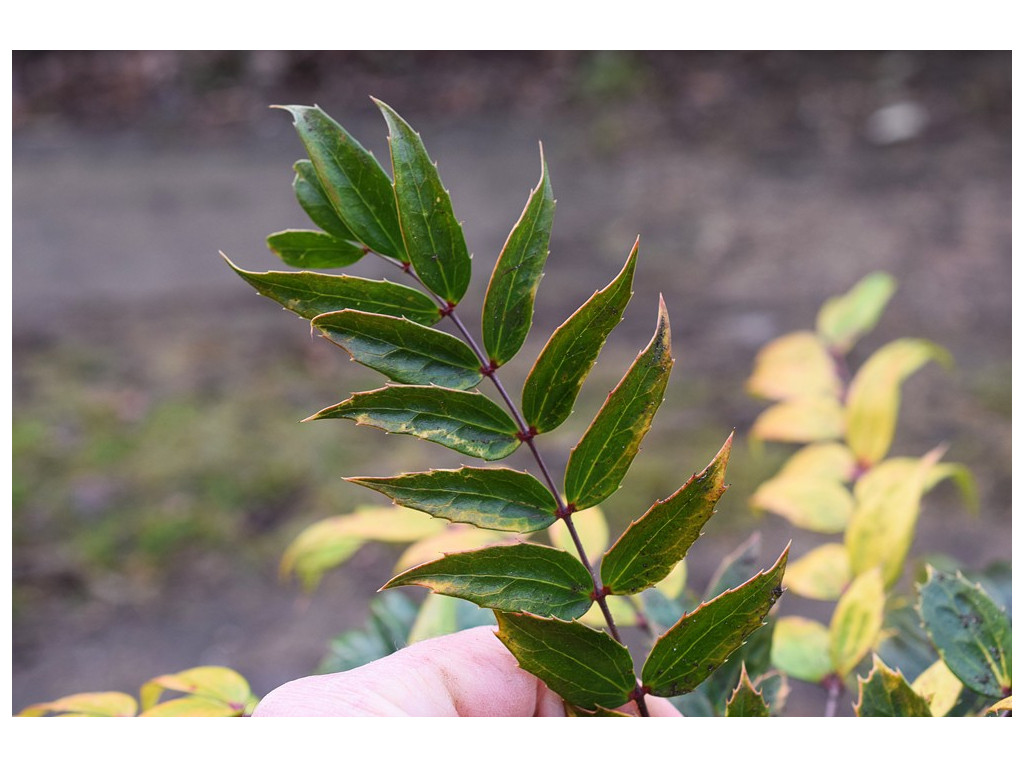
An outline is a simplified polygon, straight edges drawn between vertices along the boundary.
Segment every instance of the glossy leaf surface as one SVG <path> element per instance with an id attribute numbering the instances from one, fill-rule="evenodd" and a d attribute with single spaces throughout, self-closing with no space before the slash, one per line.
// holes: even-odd
<path id="1" fill-rule="evenodd" d="M 360 260 L 367 253 L 361 246 L 336 238 L 329 234 L 311 230 L 287 230 L 271 234 L 267 239 L 267 247 L 287 265 L 302 269 L 338 268 L 350 265 Z"/>
<path id="2" fill-rule="evenodd" d="M 567 502 L 579 509 L 585 509 L 599 503 L 616 491 L 636 455 L 662 401 L 672 366 L 670 332 L 667 312 L 663 299 L 659 305 L 658 325 L 651 342 L 637 357 L 620 382 L 612 391 L 577 445 L 572 449 L 565 472 L 565 491 Z"/>
<path id="3" fill-rule="evenodd" d="M 822 306 L 817 318 L 817 331 L 833 350 L 842 355 L 848 352 L 856 342 L 874 327 L 896 288 L 895 279 L 883 272 L 874 272 L 862 279 L 846 294 L 828 299 Z"/>
<path id="4" fill-rule="evenodd" d="M 330 341 L 346 350 L 355 361 L 380 372 L 398 383 L 424 385 L 430 384 L 457 389 L 470 389 L 482 379 L 479 362 L 471 349 L 458 338 L 405 319 L 353 310 L 343 310 L 316 316 L 311 325 Z"/>
<path id="5" fill-rule="evenodd" d="M 833 668 L 843 677 L 851 673 L 864 656 L 876 645 L 883 622 L 885 598 L 884 586 L 880 569 L 876 568 L 861 574 L 850 585 L 840 598 L 833 613 L 829 628 L 829 651 Z"/>
<path id="6" fill-rule="evenodd" d="M 844 545 L 837 543 L 827 543 L 809 551 L 788 565 L 784 581 L 785 586 L 794 593 L 802 597 L 820 600 L 837 600 L 850 582 L 852 578 L 848 555 Z"/>
<path id="7" fill-rule="evenodd" d="M 482 607 L 509 612 L 527 612 L 539 615 L 571 619 L 581 617 L 591 605 L 593 584 L 589 574 L 579 561 L 561 550 L 527 543 L 519 543 L 447 555 L 440 559 L 408 570 L 391 579 L 383 588 L 411 585 L 425 586 L 435 592 L 471 601 Z"/>
<path id="8" fill-rule="evenodd" d="M 781 584 L 788 554 L 788 546 L 773 567 L 734 589 L 724 593 L 685 616 L 656 641 L 644 665 L 641 677 L 645 686 L 656 696 L 674 696 L 692 691 L 737 650 L 749 634 L 761 627 L 768 612 L 782 593 Z"/>
<path id="9" fill-rule="evenodd" d="M 819 682 L 833 670 L 829 649 L 829 631 L 827 627 L 816 621 L 799 616 L 785 616 L 777 620 L 775 624 L 771 653 L 772 664 L 792 678 L 813 683 Z"/>
<path id="10" fill-rule="evenodd" d="M 755 689 L 744 667 L 741 671 L 740 681 L 727 702 L 725 713 L 726 717 L 766 717 L 770 716 L 768 705 L 759 691 Z"/>
<path id="11" fill-rule="evenodd" d="M 513 228 L 494 267 L 485 297 L 482 318 L 482 334 L 485 349 L 490 360 L 499 365 L 506 363 L 518 352 L 527 337 L 533 318 L 534 300 L 548 253 L 555 203 L 553 197 L 546 164 L 541 154 L 542 169 L 540 181 L 531 194 L 519 220 Z"/>
<path id="12" fill-rule="evenodd" d="M 296 174 L 292 184 L 297 200 L 312 222 L 329 234 L 341 240 L 359 242 L 357 238 L 337 214 L 316 173 L 315 168 L 310 160 L 304 159 L 296 162 L 293 166 Z"/>
<path id="13" fill-rule="evenodd" d="M 592 711 L 599 707 L 613 709 L 627 703 L 636 684 L 631 658 L 627 649 L 603 631 L 592 629 L 575 621 L 567 622 L 553 618 L 543 618 L 520 613 L 497 613 L 498 636 L 524 669 L 538 677 L 553 691 L 571 704 Z"/>
<path id="14" fill-rule="evenodd" d="M 425 512 L 436 517 L 489 529 L 522 533 L 544 529 L 555 521 L 556 503 L 550 492 L 531 474 L 510 469 L 464 467 L 458 470 L 434 470 L 429 472 L 409 473 L 392 477 L 351 477 L 346 480 L 383 493 L 397 504 Z"/>
<path id="15" fill-rule="evenodd" d="M 816 396 L 804 398 L 796 398 L 778 403 L 769 407 L 756 418 L 750 429 L 751 437 L 761 440 L 804 443 L 838 439 L 842 437 L 844 425 L 842 407 L 835 398 L 827 396 Z"/>
<path id="16" fill-rule="evenodd" d="M 325 193 L 339 217 L 360 242 L 379 254 L 407 262 L 391 181 L 376 159 L 340 125 L 318 107 L 288 106 L 283 108 L 291 113 L 298 134 L 304 145 Z"/>
<path id="17" fill-rule="evenodd" d="M 487 460 L 500 459 L 515 451 L 520 443 L 517 427 L 509 415 L 485 395 L 440 387 L 395 385 L 376 390 L 354 394 L 350 399 L 309 416 L 306 421 L 334 418 L 350 419 L 361 425 L 372 426 L 393 434 L 408 434 L 443 445 L 464 454 Z"/>
<path id="18" fill-rule="evenodd" d="M 138 704 L 132 696 L 121 692 L 93 692 L 69 695 L 53 701 L 31 705 L 18 712 L 17 717 L 68 716 L 104 717 L 134 717 L 138 709 Z"/>
<path id="19" fill-rule="evenodd" d="M 279 303 L 286 309 L 308 320 L 325 313 L 349 309 L 406 318 L 423 325 L 433 325 L 442 318 L 437 305 L 426 295 L 414 289 L 384 280 L 372 280 L 344 275 L 330 275 L 311 272 L 250 272 L 239 268 L 224 258 L 236 273 L 256 289 L 258 293 Z"/>
<path id="20" fill-rule="evenodd" d="M 874 665 L 868 677 L 859 679 L 859 698 L 854 707 L 857 716 L 864 717 L 930 717 L 931 713 L 927 701 L 915 692 L 900 673 L 891 669 L 875 655 Z"/>
<path id="21" fill-rule="evenodd" d="M 1012 648 L 1010 619 L 983 590 L 960 575 L 954 575 L 935 570 L 929 566 L 927 581 L 919 587 L 918 611 L 928 634 L 946 665 L 969 689 L 996 698 L 1006 696 L 1012 688 Z"/>
<path id="22" fill-rule="evenodd" d="M 808 332 L 797 332 L 780 337 L 764 346 L 758 353 L 754 362 L 754 370 L 746 385 L 749 393 L 754 396 L 774 400 L 781 400 L 822 395 L 838 397 L 842 386 L 836 371 L 835 363 L 821 339 L 815 334 Z"/>
<path id="23" fill-rule="evenodd" d="M 584 381 L 591 370 L 609 334 L 621 320 L 625 308 L 632 294 L 632 285 L 638 250 L 638 240 L 621 271 L 608 286 L 597 292 L 553 333 L 538 357 L 524 384 L 522 399 L 522 410 L 527 423 L 539 433 L 551 431 L 563 423 L 570 414 Z"/>
<path id="24" fill-rule="evenodd" d="M 466 292 L 471 277 L 471 262 L 460 223 L 455 217 L 448 191 L 443 187 L 435 165 L 430 159 L 418 134 L 393 110 L 382 102 L 375 100 L 388 125 L 394 178 L 394 193 L 397 203 L 399 220 L 408 258 L 419 277 L 429 289 L 450 303 L 457 304 Z"/>
<path id="25" fill-rule="evenodd" d="M 898 339 L 877 350 L 862 366 L 851 381 L 846 402 L 846 440 L 857 459 L 864 465 L 870 466 L 881 460 L 888 453 L 895 430 L 900 401 L 900 388 L 904 380 L 930 360 L 936 360 L 947 366 L 951 364 L 951 357 L 946 350 L 928 341 L 920 339 Z"/>
<path id="26" fill-rule="evenodd" d="M 657 502 L 640 518 L 632 523 L 604 556 L 601 566 L 601 578 L 604 585 L 614 593 L 633 594 L 653 586 L 666 577 L 685 555 L 715 510 L 715 506 L 725 489 L 724 478 L 732 443 L 732 435 L 708 466 L 701 472 L 692 476 L 686 484 L 667 499 Z"/>

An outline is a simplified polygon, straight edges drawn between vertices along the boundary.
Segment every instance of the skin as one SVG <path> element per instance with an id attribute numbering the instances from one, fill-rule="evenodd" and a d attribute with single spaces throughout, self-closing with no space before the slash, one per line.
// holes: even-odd
<path id="1" fill-rule="evenodd" d="M 561 699 L 535 677 L 521 669 L 490 627 L 477 627 L 451 635 L 426 640 L 348 672 L 302 678 L 285 684 L 268 694 L 255 709 L 253 716 L 331 716 L 556 717 L 565 716 Z M 647 703 L 651 716 L 681 716 L 674 706 L 666 700 L 648 696 Z M 623 710 L 636 715 L 636 706 L 631 701 Z"/>

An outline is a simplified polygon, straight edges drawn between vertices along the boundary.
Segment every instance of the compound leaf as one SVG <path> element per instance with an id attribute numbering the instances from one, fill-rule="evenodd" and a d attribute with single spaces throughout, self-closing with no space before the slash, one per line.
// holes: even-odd
<path id="1" fill-rule="evenodd" d="M 378 281 L 344 275 L 319 274 L 314 272 L 252 272 L 240 269 L 221 254 L 232 269 L 262 295 L 279 303 L 286 309 L 308 320 L 325 313 L 349 309 L 406 318 L 422 325 L 434 325 L 442 317 L 436 304 L 428 296 L 412 288 L 382 280 Z"/>
<path id="2" fill-rule="evenodd" d="M 604 556 L 601 567 L 602 584 L 614 593 L 633 594 L 653 586 L 665 578 L 682 559 L 714 512 L 716 504 L 725 490 L 724 478 L 732 443 L 732 434 L 709 465 L 701 472 L 692 476 L 687 483 L 666 500 L 657 502 L 640 518 L 632 523 Z"/>
<path id="3" fill-rule="evenodd" d="M 556 504 L 551 492 L 529 473 L 503 468 L 486 468 L 464 467 L 458 470 L 438 470 L 387 477 L 351 477 L 346 480 L 383 493 L 399 505 L 416 509 L 436 517 L 459 523 L 467 523 L 483 528 L 520 533 L 532 532 L 546 528 L 556 520 Z"/>
<path id="4" fill-rule="evenodd" d="M 461 300 L 469 284 L 471 272 L 471 258 L 467 249 L 461 225 L 455 217 L 448 191 L 443 187 L 435 165 L 430 159 L 418 134 L 388 105 L 375 99 L 388 124 L 394 179 L 394 191 L 402 233 L 408 258 L 419 277 L 429 289 L 453 305 Z"/>
<path id="5" fill-rule="evenodd" d="M 293 165 L 296 175 L 293 181 L 293 187 L 297 200 L 312 222 L 329 234 L 340 240 L 359 241 L 337 214 L 320 181 L 312 162 L 307 159 L 301 159 Z"/>
<path id="6" fill-rule="evenodd" d="M 786 616 L 778 619 L 775 623 L 771 651 L 772 664 L 789 676 L 806 682 L 817 683 L 833 671 L 829 650 L 829 629 L 819 622 L 799 616 Z"/>
<path id="7" fill-rule="evenodd" d="M 498 636 L 524 669 L 544 681 L 547 686 L 570 704 L 592 711 L 599 707 L 613 709 L 627 703 L 636 684 L 629 651 L 603 631 L 592 629 L 576 621 L 568 622 L 555 618 L 543 618 L 523 613 L 496 613 L 499 629 Z"/>
<path id="8" fill-rule="evenodd" d="M 817 318 L 817 332 L 837 354 L 846 354 L 856 342 L 876 325 L 881 314 L 897 287 L 893 277 L 883 272 L 875 272 L 866 276 L 845 294 L 828 299 L 822 306 Z"/>
<path id="9" fill-rule="evenodd" d="M 394 381 L 405 384 L 424 385 L 431 384 L 456 389 L 468 389 L 476 385 L 482 378 L 479 362 L 472 350 L 458 338 L 405 319 L 354 310 L 342 310 L 317 316 L 312 321 L 312 326 L 321 332 L 325 338 L 349 352 L 353 360 L 386 375 Z"/>
<path id="10" fill-rule="evenodd" d="M 522 396 L 523 414 L 528 424 L 539 434 L 553 430 L 568 418 L 584 381 L 592 368 L 611 330 L 620 322 L 625 308 L 632 294 L 632 284 L 640 240 L 636 241 L 623 268 L 608 286 L 597 292 L 555 331 L 536 360 L 525 381 Z"/>
<path id="11" fill-rule="evenodd" d="M 285 230 L 270 235 L 267 239 L 267 247 L 287 265 L 302 269 L 336 268 L 350 265 L 358 261 L 367 253 L 362 246 L 338 239 L 328 233 L 306 230 Z"/>
<path id="12" fill-rule="evenodd" d="M 508 414 L 492 401 L 482 394 L 432 386 L 392 385 L 376 390 L 353 394 L 351 398 L 308 417 L 305 421 L 344 417 L 362 425 L 372 426 L 393 434 L 410 434 L 477 458 L 494 461 L 510 454 L 520 445 L 517 427 Z"/>
<path id="13" fill-rule="evenodd" d="M 819 337 L 811 332 L 797 332 L 782 336 L 764 346 L 758 353 L 755 359 L 753 372 L 746 385 L 748 391 L 752 396 L 775 400 L 784 400 L 822 395 L 838 397 L 842 386 L 836 370 L 835 362 Z"/>
<path id="14" fill-rule="evenodd" d="M 947 366 L 951 364 L 951 357 L 947 351 L 931 342 L 920 339 L 898 339 L 877 350 L 862 366 L 851 381 L 846 402 L 846 441 L 860 463 L 868 467 L 881 460 L 889 450 L 895 430 L 900 401 L 900 386 L 904 380 L 930 360 L 935 360 Z"/>
<path id="15" fill-rule="evenodd" d="M 761 572 L 745 583 L 722 594 L 682 617 L 678 622 L 656 641 L 644 665 L 641 676 L 645 687 L 657 696 L 674 696 L 692 691 L 735 652 L 752 632 L 761 627 L 768 612 L 782 593 L 781 584 L 789 550 L 788 546 L 768 572 Z"/>
<path id="16" fill-rule="evenodd" d="M 523 213 L 511 232 L 494 267 L 485 297 L 482 318 L 482 335 L 485 348 L 492 363 L 502 365 L 512 358 L 520 349 L 528 334 L 532 321 L 535 296 L 547 257 L 555 203 L 542 150 L 541 157 L 542 173 L 537 186 L 532 192 Z"/>
<path id="17" fill-rule="evenodd" d="M 411 585 L 425 586 L 435 592 L 470 601 L 485 608 L 509 612 L 524 612 L 567 619 L 579 618 L 588 610 L 592 602 L 593 583 L 586 568 L 568 553 L 553 548 L 527 543 L 517 543 L 446 555 L 438 560 L 412 568 L 392 578 L 382 589 Z"/>
<path id="18" fill-rule="evenodd" d="M 407 261 L 391 180 L 372 154 L 365 149 L 342 127 L 317 106 L 284 106 L 293 118 L 295 127 L 314 167 L 322 188 L 338 216 L 360 242 L 379 254 Z"/>
<path id="19" fill-rule="evenodd" d="M 984 695 L 999 698 L 1006 696 L 1012 688 L 1012 658 L 1011 625 L 1008 617 L 978 585 L 972 583 L 959 574 L 948 574 L 927 566 L 927 580 L 919 588 L 918 612 L 929 636 L 946 665 L 968 688 Z"/>
<path id="20" fill-rule="evenodd" d="M 611 392 L 595 418 L 577 445 L 572 449 L 565 472 L 565 491 L 567 502 L 581 510 L 598 504 L 617 490 L 636 454 L 662 400 L 672 366 L 670 332 L 667 311 L 663 299 L 659 303 L 659 314 L 657 328 L 649 344 L 638 356 L 617 386 Z"/>
<path id="21" fill-rule="evenodd" d="M 829 648 L 832 665 L 839 675 L 844 677 L 850 673 L 877 642 L 883 622 L 885 598 L 883 579 L 879 567 L 858 575 L 840 598 L 834 611 L 829 628 Z"/>
<path id="22" fill-rule="evenodd" d="M 876 655 L 874 659 L 874 665 L 867 678 L 858 678 L 859 698 L 854 708 L 858 717 L 927 717 L 932 715 L 927 701 L 915 692 L 900 672 L 891 669 Z"/>

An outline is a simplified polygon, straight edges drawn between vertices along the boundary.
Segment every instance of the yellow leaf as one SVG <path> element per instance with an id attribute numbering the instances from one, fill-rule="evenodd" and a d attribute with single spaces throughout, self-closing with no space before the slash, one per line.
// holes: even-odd
<path id="1" fill-rule="evenodd" d="M 943 717 L 952 709 L 960 695 L 964 685 L 949 669 L 943 661 L 939 659 L 919 675 L 911 686 L 916 693 L 929 702 L 930 711 L 934 717 Z"/>
<path id="2" fill-rule="evenodd" d="M 618 627 L 633 626 L 637 623 L 637 616 L 635 608 L 628 596 L 608 595 L 606 599 L 609 610 L 615 623 Z M 607 622 L 599 605 L 595 602 L 579 621 L 596 628 L 602 628 L 607 626 Z"/>
<path id="3" fill-rule="evenodd" d="M 844 530 L 854 507 L 853 498 L 847 489 L 837 481 L 803 477 L 796 474 L 784 473 L 761 484 L 750 498 L 750 504 L 753 509 L 766 510 L 783 517 L 800 528 L 823 533 L 837 533 Z"/>
<path id="4" fill-rule="evenodd" d="M 875 272 L 866 276 L 845 294 L 828 299 L 823 305 L 817 317 L 817 331 L 837 353 L 846 354 L 855 342 L 875 326 L 881 314 L 896 288 L 895 280 L 885 272 Z"/>
<path id="5" fill-rule="evenodd" d="M 947 366 L 951 364 L 951 357 L 947 351 L 929 341 L 920 339 L 899 339 L 880 348 L 866 361 L 851 381 L 846 402 L 846 441 L 861 465 L 870 466 L 881 460 L 889 450 L 895 429 L 900 401 L 900 386 L 905 379 L 930 360 L 935 360 Z"/>
<path id="6" fill-rule="evenodd" d="M 750 435 L 759 440 L 806 443 L 819 441 L 840 439 L 843 434 L 843 409 L 834 397 L 819 396 L 789 400 L 771 406 L 758 416 L 751 428 Z"/>
<path id="7" fill-rule="evenodd" d="M 599 507 L 591 507 L 571 515 L 571 519 L 588 557 L 593 557 L 595 553 L 603 552 L 607 549 L 609 540 L 609 531 L 605 516 Z M 557 522 L 547 529 L 552 544 L 578 557 L 577 550 L 573 542 L 567 526 L 563 523 Z"/>
<path id="8" fill-rule="evenodd" d="M 1002 712 L 1012 712 L 1012 695 L 1011 695 L 994 704 L 987 710 L 987 714 L 998 714 Z"/>
<path id="9" fill-rule="evenodd" d="M 224 702 L 200 696 L 186 696 L 167 701 L 156 705 L 142 712 L 140 717 L 237 717 L 242 715 L 242 709 L 234 707 Z"/>
<path id="10" fill-rule="evenodd" d="M 829 631 L 825 626 L 818 622 L 798 616 L 787 616 L 778 619 L 775 623 L 771 651 L 771 661 L 774 666 L 791 677 L 808 682 L 817 683 L 833 670 L 829 655 Z"/>
<path id="11" fill-rule="evenodd" d="M 164 691 L 179 692 L 221 703 L 240 713 L 244 710 L 251 695 L 250 686 L 244 677 L 232 669 L 216 666 L 204 666 L 188 669 L 174 674 L 162 675 L 154 678 L 143 685 L 140 691 L 140 703 L 144 713 L 154 707 Z"/>
<path id="12" fill-rule="evenodd" d="M 676 599 L 684 590 L 687 578 L 687 568 L 685 559 L 678 562 L 662 581 L 655 585 L 656 589 L 670 599 Z"/>
<path id="13" fill-rule="evenodd" d="M 411 644 L 430 638 L 454 633 L 457 629 L 456 608 L 459 598 L 434 593 L 430 593 L 425 598 L 409 634 L 407 642 Z"/>
<path id="14" fill-rule="evenodd" d="M 36 717 L 50 715 L 65 715 L 107 717 L 134 717 L 137 711 L 137 704 L 134 698 L 127 694 L 119 692 L 95 692 L 70 695 L 50 702 L 35 704 L 20 711 L 17 716 L 22 717 Z"/>
<path id="15" fill-rule="evenodd" d="M 830 658 L 835 669 L 842 677 L 848 675 L 875 645 L 882 627 L 885 601 L 884 585 L 880 569 L 876 568 L 857 577 L 838 601 L 829 628 L 829 648 Z"/>
<path id="16" fill-rule="evenodd" d="M 906 556 L 912 542 L 922 496 L 928 477 L 945 448 L 938 447 L 918 460 L 890 459 L 876 466 L 859 479 L 854 487 L 855 508 L 848 524 L 844 541 L 854 575 L 859 575 L 877 566 L 882 566 L 885 585 L 890 587 L 900 576 Z"/>
<path id="17" fill-rule="evenodd" d="M 513 543 L 522 539 L 502 532 L 479 528 L 465 524 L 449 524 L 446 529 L 439 533 L 414 543 L 402 553 L 394 568 L 396 574 L 418 565 L 436 560 L 449 553 L 477 549 L 501 541 Z"/>
<path id="18" fill-rule="evenodd" d="M 834 361 L 820 338 L 812 332 L 797 332 L 782 336 L 764 346 L 756 356 L 752 375 L 747 382 L 747 390 L 753 396 L 776 400 L 783 400 L 820 395 L 838 396 L 841 390 L 841 383 L 837 375 Z"/>
<path id="19" fill-rule="evenodd" d="M 836 543 L 828 543 L 812 550 L 802 557 L 788 565 L 784 578 L 784 585 L 795 594 L 803 597 L 820 600 L 837 600 L 850 582 L 851 576 L 848 556 L 843 545 Z"/>
<path id="20" fill-rule="evenodd" d="M 846 482 L 853 478 L 856 466 L 856 461 L 847 446 L 837 442 L 827 442 L 808 445 L 795 452 L 785 463 L 779 471 L 777 475 L 790 475 L 803 477 Z"/>

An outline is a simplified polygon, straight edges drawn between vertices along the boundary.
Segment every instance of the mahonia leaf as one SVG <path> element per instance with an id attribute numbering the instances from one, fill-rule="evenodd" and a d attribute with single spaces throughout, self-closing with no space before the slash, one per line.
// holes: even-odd
<path id="1" fill-rule="evenodd" d="M 844 546 L 833 542 L 819 546 L 788 565 L 783 585 L 797 595 L 816 600 L 837 600 L 849 584 L 852 578 L 848 554 Z"/>
<path id="2" fill-rule="evenodd" d="M 935 717 L 943 717 L 954 707 L 963 690 L 963 684 L 942 660 L 938 659 L 918 676 L 912 684 L 913 690 L 928 702 L 931 714 Z"/>
<path id="3" fill-rule="evenodd" d="M 367 252 L 362 246 L 342 240 L 323 232 L 292 229 L 274 233 L 267 237 L 267 247 L 287 265 L 302 269 L 335 268 L 348 266 L 360 260 Z"/>
<path id="4" fill-rule="evenodd" d="M 900 672 L 890 669 L 876 654 L 873 667 L 867 678 L 858 678 L 859 698 L 854 708 L 858 717 L 913 717 L 932 716 L 927 701 L 914 691 Z"/>
<path id="5" fill-rule="evenodd" d="M 325 338 L 349 352 L 353 360 L 386 375 L 396 382 L 406 384 L 429 384 L 456 389 L 468 389 L 478 384 L 483 377 L 478 360 L 472 350 L 458 338 L 405 319 L 353 310 L 344 310 L 316 316 L 312 321 L 313 328 L 319 330 Z"/>
<path id="6" fill-rule="evenodd" d="M 817 443 L 805 447 L 794 453 L 775 476 L 761 484 L 750 497 L 749 503 L 752 509 L 768 511 L 784 518 L 797 527 L 822 533 L 837 533 L 844 530 L 854 509 L 853 497 L 843 483 L 853 477 L 855 462 L 847 447 L 838 443 Z"/>
<path id="7" fill-rule="evenodd" d="M 240 269 L 221 254 L 231 268 L 262 295 L 279 303 L 286 309 L 308 320 L 325 313 L 349 309 L 406 318 L 422 325 L 434 325 L 442 316 L 436 303 L 420 291 L 384 280 L 372 280 L 344 275 L 319 274 L 314 272 L 252 272 Z"/>
<path id="8" fill-rule="evenodd" d="M 935 360 L 948 367 L 951 363 L 951 357 L 947 351 L 931 342 L 920 339 L 898 339 L 880 348 L 862 365 L 850 383 L 846 403 L 846 441 L 860 463 L 865 466 L 870 466 L 881 460 L 888 452 L 894 435 L 900 401 L 900 386 L 904 380 L 930 360 Z"/>
<path id="9" fill-rule="evenodd" d="M 221 716 L 240 715 L 244 712 L 252 697 L 250 686 L 243 676 L 230 668 L 215 666 L 204 666 L 189 669 L 173 674 L 161 675 L 145 683 L 140 689 L 140 704 L 143 716 Z M 187 693 L 189 701 L 179 699 L 182 703 L 173 707 L 167 706 L 173 702 L 166 702 L 163 709 L 156 709 L 160 697 L 164 691 Z M 208 714 L 189 714 L 202 711 L 205 705 Z"/>
<path id="10" fill-rule="evenodd" d="M 132 717 L 136 715 L 138 705 L 135 699 L 126 693 L 109 691 L 111 692 L 94 692 L 69 695 L 50 702 L 35 704 L 20 710 L 16 716 L 22 717 L 67 716 L 104 717 Z"/>
<path id="11" fill-rule="evenodd" d="M 297 200 L 312 222 L 329 234 L 341 240 L 359 242 L 357 238 L 337 214 L 320 181 L 312 162 L 307 159 L 296 161 L 293 167 L 296 175 L 293 181 L 293 187 Z"/>
<path id="12" fill-rule="evenodd" d="M 392 434 L 408 434 L 443 445 L 461 453 L 486 460 L 500 459 L 514 452 L 520 443 L 517 427 L 508 414 L 483 394 L 432 386 L 391 385 L 377 390 L 353 394 L 350 399 L 325 409 L 309 417 L 305 421 L 333 418 L 351 419 L 359 424 L 376 427 Z"/>
<path id="13" fill-rule="evenodd" d="M 1004 698 L 986 710 L 986 716 L 1000 716 L 1006 713 L 1007 715 L 1012 714 L 1012 695 Z"/>
<path id="14" fill-rule="evenodd" d="M 624 596 L 609 595 L 605 599 L 608 608 L 617 627 L 628 627 L 637 625 L 638 621 L 637 609 L 632 600 Z M 584 616 L 580 617 L 581 622 L 592 627 L 603 628 L 608 626 L 608 622 L 599 604 L 595 602 Z"/>
<path id="15" fill-rule="evenodd" d="M 748 636 L 762 625 L 769 611 L 783 591 L 781 585 L 789 550 L 788 545 L 772 568 L 755 576 L 745 583 L 716 597 L 685 616 L 656 641 L 644 665 L 641 677 L 646 691 L 659 696 L 674 696 L 692 691 L 737 650 Z"/>
<path id="16" fill-rule="evenodd" d="M 839 599 L 831 620 L 829 630 L 829 649 L 832 666 L 840 676 L 844 677 L 851 673 L 864 656 L 876 645 L 883 622 L 885 599 L 884 585 L 880 569 L 876 568 L 858 575 Z"/>
<path id="17" fill-rule="evenodd" d="M 725 713 L 725 717 L 766 717 L 770 716 L 768 705 L 760 692 L 756 690 L 748 675 L 744 665 L 741 670 L 739 683 L 727 702 Z"/>
<path id="18" fill-rule="evenodd" d="M 866 276 L 844 295 L 832 297 L 823 304 L 817 318 L 817 332 L 837 354 L 846 354 L 856 342 L 876 325 L 886 305 L 896 289 L 895 280 L 885 272 L 875 272 Z"/>
<path id="19" fill-rule="evenodd" d="M 852 573 L 858 575 L 881 564 L 886 586 L 890 586 L 899 578 L 914 535 L 914 531 L 927 478 L 944 449 L 940 447 L 908 466 L 905 462 L 892 465 L 887 461 L 871 469 L 857 481 L 854 490 L 856 507 L 847 527 L 844 542 L 849 555 Z"/>
<path id="20" fill-rule="evenodd" d="M 581 510 L 598 504 L 616 491 L 638 451 L 664 395 L 672 365 L 669 322 L 664 300 L 660 299 L 657 329 L 649 344 L 638 356 L 617 386 L 613 389 L 578 444 L 572 449 L 565 472 L 565 493 L 568 503 Z"/>
<path id="21" fill-rule="evenodd" d="M 527 377 L 522 391 L 522 411 L 527 424 L 538 433 L 550 432 L 564 422 L 572 412 L 573 405 L 609 334 L 620 322 L 627 303 L 632 295 L 632 282 L 635 271 L 639 240 L 634 245 L 623 268 L 608 286 L 597 292 L 553 333 L 538 357 Z"/>
<path id="22" fill-rule="evenodd" d="M 918 612 L 929 636 L 946 665 L 968 688 L 984 695 L 998 698 L 1006 696 L 1012 690 L 1012 648 L 1010 619 L 978 585 L 972 583 L 959 574 L 951 575 L 928 566 L 926 583 L 919 585 Z"/>
<path id="23" fill-rule="evenodd" d="M 806 479 L 829 480 L 848 482 L 854 478 L 857 468 L 855 459 L 847 446 L 837 442 L 818 442 L 799 449 L 789 457 L 776 476 L 789 475 L 801 476 Z"/>
<path id="24" fill-rule="evenodd" d="M 811 397 L 821 395 L 838 397 L 843 386 L 836 371 L 835 363 L 819 336 L 809 332 L 796 332 L 778 338 L 764 346 L 758 353 L 755 359 L 753 372 L 746 384 L 747 390 L 752 396 L 775 400 L 786 400 L 799 397 Z"/>
<path id="25" fill-rule="evenodd" d="M 819 622 L 799 616 L 785 616 L 776 621 L 772 639 L 771 658 L 772 664 L 790 677 L 807 682 L 817 683 L 833 671 L 829 650 L 829 629 Z"/>
<path id="26" fill-rule="evenodd" d="M 601 576 L 604 586 L 612 592 L 620 594 L 634 594 L 653 586 L 666 577 L 677 563 L 681 561 L 715 510 L 715 505 L 725 490 L 724 478 L 732 443 L 732 434 L 712 461 L 702 472 L 692 476 L 682 487 L 666 500 L 657 502 L 640 518 L 632 523 L 604 556 L 601 566 Z"/>
<path id="27" fill-rule="evenodd" d="M 631 658 L 628 650 L 603 631 L 590 628 L 576 621 L 568 622 L 555 618 L 543 618 L 524 613 L 496 613 L 499 629 L 497 635 L 517 660 L 521 668 L 541 679 L 548 687 L 570 704 L 593 711 L 600 707 L 612 709 L 626 704 L 636 685 Z"/>
<path id="28" fill-rule="evenodd" d="M 394 191 L 406 252 L 418 276 L 429 289 L 452 305 L 459 303 L 468 288 L 471 274 L 471 258 L 467 249 L 461 225 L 455 217 L 448 191 L 443 187 L 435 165 L 430 159 L 419 136 L 396 112 L 383 102 L 373 99 L 383 114 L 388 125 L 394 180 Z"/>
<path id="29" fill-rule="evenodd" d="M 593 583 L 587 570 L 581 563 L 566 552 L 536 544 L 518 543 L 446 555 L 438 560 L 415 567 L 398 575 L 385 584 L 382 589 L 411 585 L 425 586 L 435 592 L 467 600 L 483 607 L 506 612 L 524 612 L 567 619 L 579 618 L 588 610 L 592 602 Z"/>
<path id="30" fill-rule="evenodd" d="M 758 440 L 804 443 L 838 439 L 842 437 L 844 424 L 842 407 L 836 398 L 831 396 L 813 396 L 796 398 L 778 403 L 769 407 L 756 418 L 750 429 L 750 436 Z"/>
<path id="31" fill-rule="evenodd" d="M 297 132 L 304 145 L 325 193 L 341 220 L 360 242 L 379 254 L 407 262 L 391 180 L 372 154 L 365 149 L 342 127 L 317 106 L 283 106 L 292 115 Z"/>
<path id="32" fill-rule="evenodd" d="M 556 519 L 556 502 L 550 491 L 529 473 L 503 468 L 486 468 L 464 467 L 458 470 L 438 470 L 387 477 L 349 477 L 348 481 L 383 493 L 399 505 L 423 511 L 435 517 L 495 530 L 525 533 L 548 528 Z"/>
<path id="33" fill-rule="evenodd" d="M 496 366 L 506 363 L 519 351 L 527 336 L 532 322 L 535 296 L 547 257 L 555 203 L 553 198 L 546 164 L 541 150 L 541 177 L 536 188 L 532 191 L 522 215 L 512 230 L 495 265 L 485 297 L 482 316 L 482 335 L 485 349 L 492 363 Z"/>
<path id="34" fill-rule="evenodd" d="M 567 702 L 563 702 L 565 711 L 567 717 L 632 717 L 627 713 L 617 710 L 598 707 L 593 711 L 578 707 Z"/>

